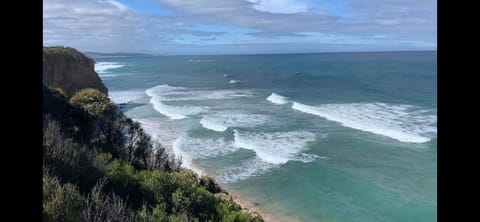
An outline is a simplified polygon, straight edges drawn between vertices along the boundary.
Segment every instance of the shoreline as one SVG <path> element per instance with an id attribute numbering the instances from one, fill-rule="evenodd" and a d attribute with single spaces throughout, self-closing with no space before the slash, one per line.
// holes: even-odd
<path id="1" fill-rule="evenodd" d="M 236 203 L 240 205 L 242 209 L 244 209 L 249 212 L 253 212 L 256 213 L 261 216 L 264 221 L 267 222 L 287 222 L 288 220 L 281 219 L 276 216 L 261 209 L 257 206 L 258 205 L 247 200 L 237 193 L 229 189 L 226 189 L 224 185 L 218 182 L 212 177 L 209 175 L 205 173 L 196 166 L 196 164 L 195 160 L 192 160 L 187 168 L 188 169 L 193 171 L 196 173 L 200 176 L 206 176 L 212 178 L 215 182 L 220 188 L 228 193 L 228 197 L 229 197 Z"/>
<path id="2" fill-rule="evenodd" d="M 232 198 L 235 203 L 239 204 L 242 208 L 242 209 L 246 209 L 248 211 L 252 211 L 260 215 L 265 222 L 286 222 L 289 220 L 286 220 L 260 209 L 260 208 L 256 206 L 257 204 L 251 202 L 246 200 L 238 194 L 233 192 L 230 190 L 225 189 L 228 193 L 228 195 Z M 224 189 L 223 185 L 222 187 L 221 185 L 222 189 Z"/>
<path id="3" fill-rule="evenodd" d="M 190 160 L 189 164 L 181 166 L 181 167 L 186 169 L 191 170 L 196 173 L 199 177 L 202 176 L 207 176 L 213 179 L 220 188 L 228 193 L 228 197 L 232 199 L 235 203 L 239 204 L 242 208 L 249 212 L 254 212 L 261 216 L 265 222 L 286 222 L 292 220 L 287 220 L 274 215 L 259 208 L 256 204 L 251 202 L 247 200 L 237 193 L 232 191 L 233 190 L 225 189 L 224 185 L 218 182 L 212 177 L 199 168 L 198 167 L 195 160 Z M 150 131 L 148 126 L 145 126 L 145 122 L 139 119 L 133 117 L 129 117 L 135 121 L 139 122 L 142 128 L 150 135 L 152 139 L 159 143 L 169 151 L 170 151 L 176 156 L 181 156 L 181 153 L 176 153 L 171 145 L 168 145 L 168 142 L 163 140 L 155 133 Z M 124 110 L 125 107 L 119 107 L 121 111 L 125 113 L 129 109 Z"/>

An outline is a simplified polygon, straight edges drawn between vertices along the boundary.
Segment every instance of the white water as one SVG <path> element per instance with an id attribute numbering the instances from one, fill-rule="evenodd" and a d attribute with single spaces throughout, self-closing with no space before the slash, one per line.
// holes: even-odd
<path id="1" fill-rule="evenodd" d="M 115 103 L 118 104 L 132 102 L 139 99 L 143 98 L 145 95 L 143 91 L 109 91 L 108 94 L 109 94 L 109 98 Z"/>
<path id="2" fill-rule="evenodd" d="M 267 100 L 275 104 L 284 104 L 288 103 L 288 102 L 287 98 L 282 96 L 275 93 L 272 93 L 268 98 L 267 96 Z"/>
<path id="3" fill-rule="evenodd" d="M 99 63 L 95 63 L 95 71 L 101 76 L 102 76 L 101 74 L 107 73 L 108 70 L 120 68 L 125 66 L 125 65 L 120 63 L 114 62 L 97 62 Z"/>
<path id="4" fill-rule="evenodd" d="M 307 162 L 311 161 L 311 158 L 306 159 L 302 158 L 301 152 L 308 149 L 307 145 L 315 140 L 315 134 L 307 131 L 294 131 L 284 132 L 262 133 L 257 133 L 239 132 L 238 130 L 234 130 L 235 146 L 251 150 L 255 152 L 257 156 L 261 158 L 263 161 L 274 164 L 283 164 L 291 160 L 295 160 Z"/>
<path id="5" fill-rule="evenodd" d="M 416 107 L 405 105 L 396 105 L 381 103 L 362 103 L 340 104 L 331 104 L 316 106 L 311 106 L 296 102 L 293 102 L 292 107 L 294 109 L 306 113 L 322 117 L 332 121 L 339 122 L 344 126 L 363 131 L 374 133 L 392 138 L 402 142 L 421 143 L 427 142 L 431 139 L 427 135 L 436 132 L 436 126 L 432 126 L 436 121 L 436 115 L 416 115 L 419 111 L 409 111 Z"/>
<path id="6" fill-rule="evenodd" d="M 223 113 L 208 114 L 210 115 L 205 116 L 201 119 L 200 124 L 205 128 L 220 132 L 227 130 L 230 127 L 241 127 L 250 128 L 258 126 L 263 124 L 267 122 L 270 118 L 269 116 L 257 114 L 236 113 L 228 112 L 227 111 Z"/>

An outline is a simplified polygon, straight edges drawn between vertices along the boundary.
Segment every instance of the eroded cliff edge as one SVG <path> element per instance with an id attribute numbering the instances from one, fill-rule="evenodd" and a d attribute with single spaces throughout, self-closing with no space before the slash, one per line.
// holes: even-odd
<path id="1" fill-rule="evenodd" d="M 108 91 L 100 78 L 94 69 L 94 60 L 86 56 L 74 48 L 66 47 L 43 47 L 43 80 L 45 84 L 52 88 L 57 88 L 62 90 L 68 97 L 72 97 L 76 91 L 86 88 L 93 88 L 99 90 L 99 91 L 108 95 Z"/>

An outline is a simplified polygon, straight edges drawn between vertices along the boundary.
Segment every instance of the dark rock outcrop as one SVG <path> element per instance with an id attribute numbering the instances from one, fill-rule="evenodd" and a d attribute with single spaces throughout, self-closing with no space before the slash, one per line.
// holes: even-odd
<path id="1" fill-rule="evenodd" d="M 75 49 L 68 47 L 43 47 L 43 80 L 45 84 L 52 88 L 57 88 L 62 90 L 68 97 L 72 97 L 76 91 L 86 88 L 94 88 L 107 95 L 108 95 L 108 91 L 98 75 L 94 70 L 94 60 L 86 56 Z"/>

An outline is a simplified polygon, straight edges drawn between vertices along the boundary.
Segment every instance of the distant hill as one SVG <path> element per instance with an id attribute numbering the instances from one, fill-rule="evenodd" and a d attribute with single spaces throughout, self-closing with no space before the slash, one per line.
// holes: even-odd
<path id="1" fill-rule="evenodd" d="M 109 53 L 91 52 L 84 52 L 84 54 L 90 57 L 96 58 L 101 57 L 121 57 L 138 56 L 152 56 L 152 54 L 138 53 Z"/>

